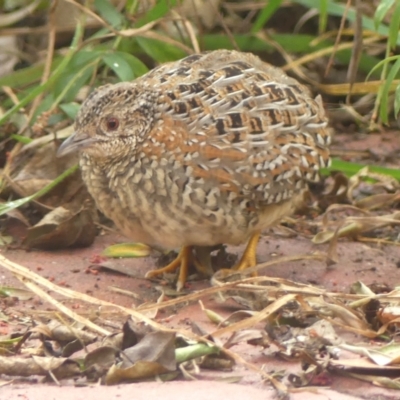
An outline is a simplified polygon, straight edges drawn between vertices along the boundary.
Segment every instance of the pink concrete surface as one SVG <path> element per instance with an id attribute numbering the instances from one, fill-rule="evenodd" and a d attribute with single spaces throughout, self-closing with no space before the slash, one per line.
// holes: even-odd
<path id="1" fill-rule="evenodd" d="M 155 267 L 153 258 L 111 260 L 135 272 L 135 278 L 101 270 L 96 276 L 86 270 L 107 245 L 127 240 L 116 234 L 107 234 L 98 237 L 91 248 L 66 250 L 54 252 L 0 249 L 0 253 L 9 259 L 27 267 L 56 283 L 96 297 L 129 307 L 146 301 L 154 302 L 160 294 L 155 288 L 161 284 L 144 279 L 145 272 Z M 183 382 L 172 382 L 160 385 L 155 383 L 142 383 L 109 387 L 74 388 L 69 386 L 60 388 L 49 385 L 17 383 L 0 387 L 0 400 L 7 399 L 31 400 L 70 399 L 122 399 L 131 396 L 136 400 L 150 400 L 156 396 L 163 399 L 214 399 L 229 396 L 230 400 L 251 398 L 252 400 L 274 398 L 275 392 L 268 383 L 263 383 L 261 377 L 240 365 L 235 365 L 232 372 L 207 371 L 202 375 L 203 379 L 211 379 L 215 381 Z M 339 263 L 329 270 L 321 261 L 312 261 L 282 264 L 269 268 L 264 274 L 291 279 L 300 282 L 321 286 L 333 291 L 348 291 L 351 283 L 360 280 L 367 284 L 373 283 L 391 285 L 398 283 L 400 274 L 397 264 L 400 259 L 400 248 L 396 246 L 378 246 L 342 240 L 338 247 Z M 399 391 L 377 387 L 369 383 L 336 375 L 330 375 L 329 389 L 291 393 L 291 399 L 352 399 L 356 398 L 393 400 L 400 399 Z M 286 256 L 326 250 L 326 246 L 315 246 L 306 237 L 286 238 L 266 236 L 259 241 L 258 258 L 261 263 L 278 256 Z M 197 301 L 177 308 L 161 310 L 157 316 L 159 322 L 173 328 L 190 329 L 190 322 L 194 321 L 207 332 L 213 332 L 216 328 L 204 313 Z M 264 351 L 261 347 L 239 344 L 232 349 L 250 362 L 263 368 L 268 373 L 285 370 L 295 373 L 300 372 L 300 361 L 286 361 L 274 356 L 273 351 Z M 48 309 L 48 304 L 35 300 L 21 301 L 12 305 L 12 309 L 24 315 L 29 310 Z M 227 317 L 233 310 L 232 304 L 221 304 L 211 297 L 202 300 L 206 307 Z M 0 269 L 0 285 L 22 287 L 21 283 L 6 270 Z M 136 300 L 110 291 L 110 285 L 137 293 L 140 299 Z M 210 286 L 209 281 L 190 281 L 190 291 Z M 239 384 L 220 383 L 221 379 L 228 379 L 233 376 L 241 376 Z M 348 332 L 349 340 L 356 343 L 365 339 Z M 244 248 L 232 248 L 228 251 L 240 253 Z M 14 324 L 1 328 L 12 332 Z M 65 302 L 71 306 L 71 299 Z"/>
<path id="2" fill-rule="evenodd" d="M 139 400 L 261 400 L 277 399 L 276 392 L 268 386 L 262 387 L 255 387 L 211 381 L 175 381 L 164 383 L 142 383 L 103 387 L 98 386 L 77 388 L 73 387 L 57 387 L 45 385 L 25 386 L 16 385 L 6 386 L 0 389 L 0 399 L 5 400 L 78 400 L 122 400 L 126 399 Z M 362 398 L 339 393 L 328 389 L 312 389 L 290 394 L 290 400 L 353 400 Z"/>

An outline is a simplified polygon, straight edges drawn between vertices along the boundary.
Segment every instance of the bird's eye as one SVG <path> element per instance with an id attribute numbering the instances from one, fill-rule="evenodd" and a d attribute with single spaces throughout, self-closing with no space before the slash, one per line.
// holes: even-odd
<path id="1" fill-rule="evenodd" d="M 117 129 L 118 129 L 119 125 L 119 120 L 117 118 L 113 117 L 108 117 L 106 121 L 106 126 L 109 131 L 113 131 Z"/>

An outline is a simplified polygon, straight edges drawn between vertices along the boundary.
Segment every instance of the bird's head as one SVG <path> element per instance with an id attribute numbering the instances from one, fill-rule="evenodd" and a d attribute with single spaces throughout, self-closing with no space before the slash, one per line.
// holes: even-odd
<path id="1" fill-rule="evenodd" d="M 59 148 L 56 156 L 60 157 L 75 151 L 82 151 L 97 159 L 115 158 L 135 149 L 136 144 L 141 141 L 151 129 L 154 121 L 154 95 L 151 91 L 140 88 L 137 84 L 124 82 L 112 85 L 105 85 L 92 92 L 82 105 L 75 122 L 74 132 Z"/>

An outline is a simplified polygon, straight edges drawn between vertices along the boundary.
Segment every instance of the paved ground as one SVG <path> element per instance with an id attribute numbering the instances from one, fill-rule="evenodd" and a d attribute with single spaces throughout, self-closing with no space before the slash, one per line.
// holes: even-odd
<path id="1" fill-rule="evenodd" d="M 117 264 L 133 270 L 137 273 L 137 278 L 102 271 L 97 275 L 84 273 L 93 260 L 107 245 L 124 240 L 117 234 L 107 234 L 99 237 L 91 248 L 52 252 L 13 250 L 0 252 L 1 254 L 13 261 L 25 266 L 59 284 L 68 286 L 75 290 L 126 306 L 132 306 L 132 299 L 109 290 L 110 286 L 115 286 L 138 293 L 142 300 L 154 301 L 159 294 L 154 288 L 157 284 L 143 279 L 145 272 L 154 267 L 154 258 L 113 260 Z M 83 388 L 64 387 L 60 388 L 49 385 L 32 385 L 19 382 L 1 387 L 0 392 L 0 399 L 77 399 L 96 398 L 118 399 L 133 395 L 136 400 L 158 398 L 178 400 L 182 398 L 201 399 L 219 399 L 224 395 L 234 399 L 252 398 L 252 400 L 273 398 L 274 392 L 269 384 L 263 384 L 260 377 L 238 365 L 232 373 L 221 376 L 212 372 L 204 376 L 208 379 L 218 378 L 214 381 L 182 382 L 171 382 L 166 384 L 144 383 L 111 387 Z M 398 281 L 399 275 L 398 263 L 400 259 L 400 248 L 395 246 L 385 247 L 368 246 L 361 243 L 342 241 L 338 249 L 340 261 L 333 269 L 328 269 L 319 261 L 292 263 L 272 267 L 267 271 L 270 276 L 278 276 L 325 287 L 333 291 L 348 291 L 349 284 L 361 279 L 366 284 L 377 283 L 391 285 Z M 380 388 L 358 380 L 332 375 L 328 382 L 330 389 L 319 389 L 314 392 L 291 393 L 291 399 L 349 399 L 353 398 L 380 399 L 400 399 L 400 392 Z M 277 256 L 301 254 L 317 250 L 326 250 L 326 246 L 315 246 L 306 238 L 279 238 L 263 237 L 259 247 L 259 261 L 265 261 Z M 283 370 L 299 371 L 299 363 L 283 361 L 257 347 L 247 346 L 234 348 L 249 361 L 264 367 L 267 372 Z M 201 310 L 199 304 L 196 302 L 176 310 L 176 314 L 170 315 L 161 312 L 158 320 L 163 321 L 167 316 L 168 326 L 186 328 L 188 321 L 195 320 L 202 328 L 211 330 L 215 329 Z M 9 272 L 1 269 L 0 286 L 22 286 Z M 212 300 L 208 300 L 209 307 L 222 313 L 231 312 Z M 232 375 L 242 377 L 238 384 L 221 383 L 220 379 L 225 379 Z M 35 309 L 48 306 L 21 302 L 16 307 Z M 191 283 L 193 289 L 208 286 L 208 281 Z M 243 248 L 230 248 L 229 251 L 241 251 Z"/>
<path id="2" fill-rule="evenodd" d="M 102 400 L 121 400 L 125 399 L 146 400 L 221 400 L 225 399 L 234 400 L 263 400 L 276 399 L 276 393 L 268 387 L 252 387 L 236 384 L 230 384 L 212 381 L 195 381 L 191 382 L 145 383 L 122 385 L 111 387 L 99 387 L 83 388 L 65 387 L 61 388 L 39 385 L 29 387 L 25 386 L 5 387 L 0 390 L 1 399 L 14 400 L 65 400 L 87 400 L 91 399 Z M 342 394 L 326 389 L 316 389 L 312 391 L 305 391 L 291 394 L 291 400 L 351 400 L 360 398 Z"/>

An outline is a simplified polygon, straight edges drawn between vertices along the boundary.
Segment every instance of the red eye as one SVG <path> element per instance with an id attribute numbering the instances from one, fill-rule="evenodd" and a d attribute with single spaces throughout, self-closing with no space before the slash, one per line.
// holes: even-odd
<path id="1" fill-rule="evenodd" d="M 108 119 L 107 117 L 106 124 L 107 128 L 109 131 L 113 131 L 117 129 L 118 129 L 119 125 L 119 120 L 117 118 L 113 117 L 109 117 Z"/>

